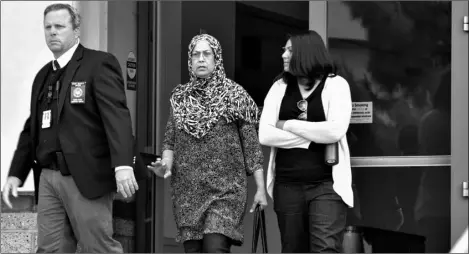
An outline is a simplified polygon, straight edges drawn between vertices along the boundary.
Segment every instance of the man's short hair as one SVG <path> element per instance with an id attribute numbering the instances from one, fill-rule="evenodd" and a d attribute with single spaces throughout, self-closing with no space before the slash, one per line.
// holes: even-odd
<path id="1" fill-rule="evenodd" d="M 77 10 L 77 9 L 72 6 L 68 4 L 60 3 L 55 3 L 57 4 L 52 4 L 47 7 L 46 8 L 44 12 L 44 18 L 49 12 L 53 11 L 62 10 L 64 9 L 68 11 L 71 17 L 71 21 L 73 29 L 75 29 L 80 27 L 80 22 L 81 20 L 80 15 Z"/>

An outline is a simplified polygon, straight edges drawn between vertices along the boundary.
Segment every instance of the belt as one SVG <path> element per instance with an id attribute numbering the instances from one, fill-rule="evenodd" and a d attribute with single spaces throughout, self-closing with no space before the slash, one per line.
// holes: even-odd
<path id="1" fill-rule="evenodd" d="M 53 162 L 54 163 L 51 163 L 47 165 L 41 165 L 42 170 L 43 169 L 47 169 L 55 171 L 60 171 L 59 167 L 58 167 L 57 163 Z"/>
<path id="2" fill-rule="evenodd" d="M 58 165 L 56 156 L 54 155 L 56 154 L 52 155 L 52 161 L 48 164 L 42 164 L 39 166 L 43 169 L 48 169 L 56 171 L 60 171 L 59 165 Z"/>
<path id="3" fill-rule="evenodd" d="M 61 152 L 57 152 L 59 153 L 53 155 L 51 163 L 45 167 L 42 168 L 47 168 L 56 171 L 60 171 L 63 176 L 67 176 L 71 175 L 65 162 L 63 157 L 61 158 L 56 156 L 63 156 Z"/>
<path id="4" fill-rule="evenodd" d="M 56 160 L 57 159 L 53 159 L 51 163 L 48 168 L 55 171 L 60 171 L 60 169 Z"/>

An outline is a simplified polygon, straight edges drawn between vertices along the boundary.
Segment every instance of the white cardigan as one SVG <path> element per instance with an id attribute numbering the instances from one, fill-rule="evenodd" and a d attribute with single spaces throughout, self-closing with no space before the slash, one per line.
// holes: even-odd
<path id="1" fill-rule="evenodd" d="M 352 107 L 350 90 L 348 82 L 343 78 L 339 76 L 327 77 L 321 97 L 326 118 L 325 122 L 309 122 L 298 120 L 287 120 L 284 125 L 284 130 L 275 127 L 278 120 L 281 103 L 285 93 L 287 84 L 281 79 L 274 83 L 265 98 L 259 126 L 259 140 L 262 145 L 270 146 L 271 150 L 267 175 L 267 191 L 269 196 L 273 198 L 273 186 L 275 175 L 275 159 L 277 148 L 291 149 L 292 148 L 301 148 L 308 149 L 310 142 L 327 144 L 339 141 L 339 163 L 333 167 L 332 173 L 333 179 L 333 188 L 336 192 L 349 207 L 353 207 L 353 196 L 350 157 L 346 136 L 346 132 L 350 122 Z"/>

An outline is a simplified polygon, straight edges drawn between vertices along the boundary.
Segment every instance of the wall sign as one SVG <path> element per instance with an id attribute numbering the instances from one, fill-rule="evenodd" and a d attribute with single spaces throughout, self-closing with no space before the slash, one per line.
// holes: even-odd
<path id="1" fill-rule="evenodd" d="M 137 65 L 136 58 L 133 52 L 129 52 L 129 53 L 126 65 L 127 72 L 126 70 L 127 76 L 127 89 L 130 90 L 136 90 L 137 83 L 136 80 Z"/>
<path id="2" fill-rule="evenodd" d="M 353 124 L 368 124 L 373 122 L 373 102 L 352 102 L 352 111 L 350 123 Z"/>

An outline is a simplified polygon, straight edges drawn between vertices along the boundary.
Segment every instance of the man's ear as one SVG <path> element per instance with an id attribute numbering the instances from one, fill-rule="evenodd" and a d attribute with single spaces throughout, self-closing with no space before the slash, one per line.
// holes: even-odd
<path id="1" fill-rule="evenodd" d="M 75 38 L 76 39 L 78 39 L 80 36 L 80 28 L 76 28 L 75 30 L 74 28 Z"/>

